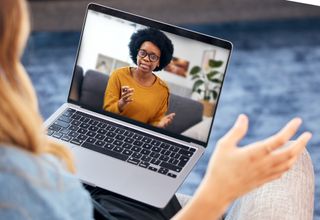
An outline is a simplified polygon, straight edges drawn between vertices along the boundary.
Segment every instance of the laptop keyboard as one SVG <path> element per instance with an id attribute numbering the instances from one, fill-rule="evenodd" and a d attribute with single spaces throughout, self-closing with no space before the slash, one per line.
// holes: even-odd
<path id="1" fill-rule="evenodd" d="M 47 133 L 50 136 L 92 150 L 132 164 L 174 178 L 176 178 L 178 173 L 182 170 L 196 150 L 196 149 L 165 140 L 151 135 L 143 133 L 103 119 L 81 112 L 68 108 L 49 126 Z"/>

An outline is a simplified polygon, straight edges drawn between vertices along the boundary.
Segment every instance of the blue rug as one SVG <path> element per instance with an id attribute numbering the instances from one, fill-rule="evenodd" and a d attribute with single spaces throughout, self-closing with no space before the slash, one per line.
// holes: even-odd
<path id="1" fill-rule="evenodd" d="M 320 18 L 313 19 L 293 20 L 287 20 L 267 22 L 250 22 L 213 25 L 185 25 L 185 27 L 201 32 L 230 40 L 234 45 L 234 52 L 232 56 L 216 117 L 208 149 L 205 154 L 180 189 L 180 192 L 192 195 L 204 175 L 208 160 L 214 148 L 215 143 L 230 127 L 239 113 L 246 113 L 250 118 L 250 131 L 241 144 L 245 144 L 259 140 L 272 134 L 294 116 L 300 116 L 305 120 L 301 130 L 309 130 L 313 132 L 314 136 L 308 148 L 312 158 L 315 170 L 316 178 L 315 208 L 314 219 L 320 219 L 320 135 L 320 103 L 317 98 L 320 93 L 320 28 Z M 58 33 L 37 33 L 32 34 L 23 58 L 24 63 L 36 88 L 42 115 L 45 119 L 67 99 L 67 90 L 69 86 L 79 38 L 79 33 L 70 32 Z"/>

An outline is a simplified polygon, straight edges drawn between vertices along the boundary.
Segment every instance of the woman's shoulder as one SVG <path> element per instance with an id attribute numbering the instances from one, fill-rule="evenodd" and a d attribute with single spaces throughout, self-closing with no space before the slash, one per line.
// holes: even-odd
<path id="1" fill-rule="evenodd" d="M 89 219 L 92 214 L 91 201 L 88 192 L 84 190 L 81 183 L 75 176 L 65 170 L 57 159 L 53 156 L 48 155 L 38 156 L 13 146 L 6 146 L 0 145 L 0 184 L 2 188 L 0 191 L 0 203 L 8 205 L 8 209 L 0 209 L 0 219 L 20 219 L 25 218 L 36 219 L 45 216 L 49 218 L 64 219 L 76 210 L 80 213 L 75 215 L 81 219 Z M 85 218 L 80 216 L 87 216 Z"/>
<path id="2" fill-rule="evenodd" d="M 169 88 L 167 83 L 159 77 L 160 76 L 155 75 L 157 79 L 156 82 L 156 84 L 166 92 L 169 93 Z"/>

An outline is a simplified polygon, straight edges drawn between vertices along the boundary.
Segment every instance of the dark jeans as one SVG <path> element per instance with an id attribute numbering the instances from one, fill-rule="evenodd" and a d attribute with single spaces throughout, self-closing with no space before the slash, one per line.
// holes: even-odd
<path id="1" fill-rule="evenodd" d="M 181 208 L 180 204 L 175 196 L 172 198 L 165 208 L 161 209 L 153 207 L 149 205 L 127 198 L 100 188 L 85 185 L 85 188 L 89 191 L 91 195 L 94 208 L 94 215 L 95 219 L 121 220 L 158 220 L 162 220 L 169 219 L 175 215 Z"/>

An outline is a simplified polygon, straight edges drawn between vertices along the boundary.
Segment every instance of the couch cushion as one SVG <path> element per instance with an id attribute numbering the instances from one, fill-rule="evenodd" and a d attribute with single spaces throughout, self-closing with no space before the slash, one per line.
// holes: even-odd
<path id="1" fill-rule="evenodd" d="M 202 104 L 194 100 L 180 96 L 172 94 L 170 94 L 169 103 L 169 108 L 167 114 L 174 112 L 176 114 L 173 121 L 166 129 L 173 132 L 180 133 L 181 133 L 189 128 L 194 125 L 202 121 L 203 108 Z"/>
<path id="2" fill-rule="evenodd" d="M 108 75 L 92 70 L 88 70 L 85 75 L 83 81 L 82 86 L 82 90 L 80 100 L 81 103 L 97 109 L 102 109 L 103 107 L 104 94 L 109 77 Z"/>

